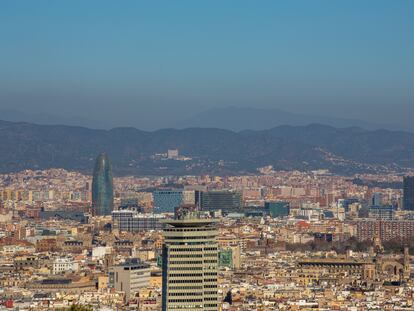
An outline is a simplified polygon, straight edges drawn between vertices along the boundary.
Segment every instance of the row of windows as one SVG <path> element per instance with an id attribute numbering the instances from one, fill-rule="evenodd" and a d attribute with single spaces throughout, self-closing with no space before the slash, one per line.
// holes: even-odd
<path id="1" fill-rule="evenodd" d="M 188 310 L 198 310 L 204 307 L 201 305 L 192 305 L 186 304 L 185 306 L 179 305 L 173 306 L 175 305 L 170 305 L 168 306 L 168 310 L 177 309 L 182 310 L 184 308 Z"/>
<path id="2" fill-rule="evenodd" d="M 172 254 L 171 253 L 170 258 L 202 258 L 203 256 L 203 254 L 174 254 L 176 255 Z"/>
<path id="3" fill-rule="evenodd" d="M 169 248 L 170 252 L 183 252 L 187 251 L 191 252 L 196 251 L 203 251 L 203 248 Z"/>
<path id="4" fill-rule="evenodd" d="M 203 227 L 205 228 L 189 228 L 185 229 L 179 228 L 168 228 L 164 229 L 164 231 L 169 232 L 203 232 L 214 231 L 218 230 L 214 227 L 209 228 Z"/>
<path id="5" fill-rule="evenodd" d="M 189 236 L 177 236 L 179 237 L 171 236 L 166 236 L 165 239 L 168 240 L 191 240 L 198 239 L 196 240 L 205 239 L 213 239 L 217 236 L 216 235 L 212 235 L 210 236 L 197 236 L 193 237 Z"/>
<path id="6" fill-rule="evenodd" d="M 188 259 L 193 258 L 202 258 L 203 256 L 203 254 L 197 253 L 189 253 L 185 254 L 170 254 L 170 258 L 190 258 Z"/>
<path id="7" fill-rule="evenodd" d="M 172 271 L 180 271 L 191 270 L 189 269 L 194 270 L 203 270 L 203 267 L 170 267 L 169 270 Z"/>
<path id="8" fill-rule="evenodd" d="M 169 290 L 196 290 L 203 289 L 203 286 L 169 286 Z"/>
<path id="9" fill-rule="evenodd" d="M 182 303 L 187 302 L 201 302 L 204 300 L 202 299 L 169 299 L 168 302 L 173 302 L 171 303 L 178 302 Z"/>
<path id="10" fill-rule="evenodd" d="M 208 241 L 203 241 L 193 242 L 195 241 L 187 242 L 181 242 L 177 241 L 173 242 L 169 242 L 169 245 L 205 245 L 216 244 L 216 242 L 212 240 Z"/>
<path id="11" fill-rule="evenodd" d="M 191 280 L 170 280 L 167 282 L 172 283 L 203 283 L 203 280 L 195 279 Z M 216 279 L 215 281 L 217 281 Z"/>
<path id="12" fill-rule="evenodd" d="M 170 265 L 178 264 L 179 265 L 193 265 L 202 264 L 203 262 L 202 260 L 186 261 L 179 261 L 171 260 L 170 263 Z"/>
<path id="13" fill-rule="evenodd" d="M 200 277 L 204 275 L 201 273 L 180 273 L 182 274 L 178 273 L 172 273 L 168 275 L 171 277 Z"/>
<path id="14" fill-rule="evenodd" d="M 178 292 L 180 293 L 170 293 L 167 295 L 172 296 L 202 296 L 203 294 L 204 293 L 191 292 L 182 293 L 184 292 Z"/>

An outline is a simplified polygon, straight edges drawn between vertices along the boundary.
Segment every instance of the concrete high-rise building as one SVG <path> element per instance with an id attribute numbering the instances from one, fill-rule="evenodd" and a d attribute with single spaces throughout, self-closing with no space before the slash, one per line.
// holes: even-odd
<path id="1" fill-rule="evenodd" d="M 111 286 L 116 289 L 114 290 L 125 292 L 125 297 L 127 301 L 131 298 L 135 296 L 139 289 L 148 287 L 151 275 L 150 268 L 148 264 L 142 262 L 136 258 L 130 258 L 124 263 L 114 266 L 110 270 L 109 277 Z"/>
<path id="2" fill-rule="evenodd" d="M 113 184 L 112 169 L 111 164 L 108 157 L 104 152 L 97 157 L 95 165 L 93 174 L 92 191 L 92 215 L 110 215 L 113 209 L 114 201 Z"/>
<path id="3" fill-rule="evenodd" d="M 405 176 L 403 180 L 403 209 L 406 210 L 414 210 L 414 176 Z"/>
<path id="4" fill-rule="evenodd" d="M 184 187 L 184 191 L 194 191 L 194 204 L 196 205 L 197 209 L 201 209 L 201 199 L 202 193 L 207 191 L 208 190 L 207 186 L 199 185 L 189 185 Z M 191 202 L 190 204 L 192 204 Z"/>
<path id="5" fill-rule="evenodd" d="M 193 190 L 185 190 L 182 192 L 183 196 L 182 204 L 185 205 L 195 205 L 196 203 L 196 198 L 195 200 L 196 192 Z"/>
<path id="6" fill-rule="evenodd" d="M 354 222 L 356 229 L 356 236 L 359 241 L 372 241 L 373 239 L 378 237 L 382 241 L 388 241 L 395 240 L 406 242 L 411 241 L 414 237 L 414 221 L 410 220 L 382 220 L 374 219 L 368 220 L 358 220 Z"/>
<path id="7" fill-rule="evenodd" d="M 240 212 L 242 209 L 242 197 L 240 193 L 236 192 L 229 191 L 223 190 L 225 191 L 210 191 L 201 193 L 201 199 L 200 204 L 201 210 L 205 211 L 209 211 L 220 210 L 225 214 L 233 212 Z"/>
<path id="8" fill-rule="evenodd" d="M 200 214 L 196 212 L 190 212 L 174 219 L 164 220 L 166 226 L 164 229 L 164 240 L 162 260 L 163 273 L 162 288 L 162 311 L 176 311 L 193 310 L 218 311 L 217 277 L 218 261 L 218 244 L 216 238 L 218 233 L 214 219 L 202 218 Z"/>

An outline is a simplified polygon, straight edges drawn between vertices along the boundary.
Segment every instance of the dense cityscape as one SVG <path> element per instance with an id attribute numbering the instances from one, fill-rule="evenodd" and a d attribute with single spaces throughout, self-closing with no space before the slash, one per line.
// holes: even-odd
<path id="1" fill-rule="evenodd" d="M 195 1 L 77 0 L 0 0 L 0 311 L 414 311 L 414 1 L 401 0 L 341 1 L 313 0 L 278 1 L 224 0 Z"/>
<path id="2" fill-rule="evenodd" d="M 58 169 L 35 171 L 30 170 L 0 175 L 0 285 L 2 309 L 35 310 L 64 309 L 76 305 L 99 310 L 413 310 L 414 306 L 414 238 L 414 179 L 410 171 L 385 175 L 365 174 L 342 176 L 332 174 L 327 170 L 308 171 L 275 171 L 270 167 L 260 168 L 257 175 L 239 176 L 207 176 L 113 177 L 110 159 L 104 153 L 97 157 L 93 174 L 89 175 Z M 178 150 L 168 150 L 169 157 L 178 157 Z"/>

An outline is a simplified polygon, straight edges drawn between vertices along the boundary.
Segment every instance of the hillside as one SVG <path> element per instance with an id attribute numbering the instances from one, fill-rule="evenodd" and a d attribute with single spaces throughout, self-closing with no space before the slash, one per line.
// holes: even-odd
<path id="1" fill-rule="evenodd" d="M 255 172 L 258 167 L 272 165 L 277 169 L 309 169 L 328 168 L 335 172 L 344 173 L 364 172 L 409 167 L 414 168 L 414 133 L 383 130 L 370 131 L 357 128 L 337 128 L 317 124 L 306 126 L 279 126 L 269 130 L 236 132 L 211 128 L 165 129 L 152 132 L 143 131 L 133 128 L 117 128 L 110 130 L 97 130 L 79 127 L 55 125 L 41 125 L 0 121 L 0 172 L 18 171 L 24 169 L 41 169 L 57 167 L 88 172 L 92 170 L 94 159 L 99 152 L 106 151 L 112 160 L 115 174 L 159 175 L 176 174 L 238 174 Z M 178 148 L 181 154 L 193 158 L 189 161 L 179 161 L 154 158 L 153 154 L 164 153 L 171 148 Z"/>

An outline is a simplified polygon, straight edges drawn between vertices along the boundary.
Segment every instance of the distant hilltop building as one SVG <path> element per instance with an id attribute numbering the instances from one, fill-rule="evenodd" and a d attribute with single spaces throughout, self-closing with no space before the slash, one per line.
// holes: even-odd
<path id="1" fill-rule="evenodd" d="M 169 149 L 167 152 L 167 158 L 170 159 L 175 159 L 179 157 L 179 153 L 178 149 Z"/>
<path id="2" fill-rule="evenodd" d="M 107 215 L 111 215 L 113 208 L 114 203 L 113 184 L 112 169 L 111 164 L 108 157 L 104 152 L 97 157 L 93 174 L 92 191 L 92 213 L 94 216 Z"/>

